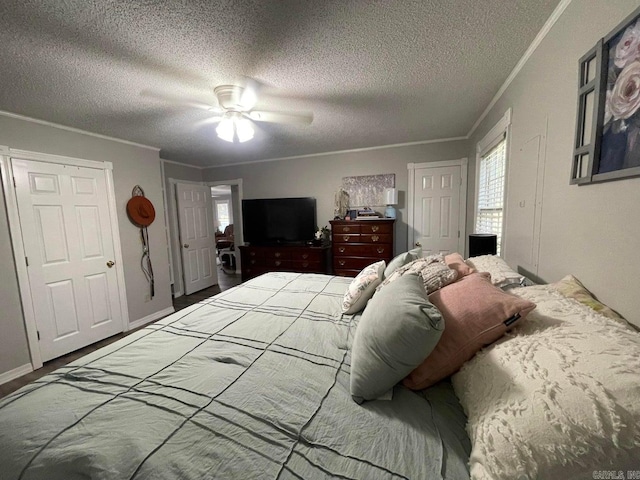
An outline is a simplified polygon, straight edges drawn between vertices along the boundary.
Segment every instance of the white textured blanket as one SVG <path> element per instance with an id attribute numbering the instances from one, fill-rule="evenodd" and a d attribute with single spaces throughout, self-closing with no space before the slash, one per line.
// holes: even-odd
<path id="1" fill-rule="evenodd" d="M 538 306 L 523 323 L 499 342 L 479 353 L 453 377 L 454 388 L 469 418 L 467 430 L 472 441 L 472 452 L 470 460 L 471 476 L 476 479 L 553 478 L 594 478 L 594 471 L 640 471 L 640 334 L 628 326 L 605 317 L 571 299 L 566 298 L 547 286 L 536 286 L 511 290 L 517 295 L 535 302 Z"/>

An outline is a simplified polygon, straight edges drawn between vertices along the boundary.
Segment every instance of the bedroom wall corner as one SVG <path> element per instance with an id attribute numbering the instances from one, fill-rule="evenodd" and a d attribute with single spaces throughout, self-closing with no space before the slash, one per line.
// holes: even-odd
<path id="1" fill-rule="evenodd" d="M 632 323 L 640 325 L 640 301 L 634 289 L 640 258 L 637 254 L 637 240 L 640 236 L 640 222 L 634 221 L 631 212 L 640 202 L 640 177 L 584 186 L 570 185 L 569 180 L 575 130 L 579 58 L 605 36 L 639 5 L 638 0 L 574 0 L 568 6 L 470 138 L 470 176 L 475 177 L 475 145 L 510 107 L 513 111 L 510 141 L 506 207 L 505 258 L 514 268 L 520 265 L 527 269 L 525 256 L 518 246 L 522 241 L 531 242 L 531 235 L 539 235 L 536 275 L 549 282 L 556 281 L 570 273 L 575 275 L 603 302 L 615 309 Z M 539 191 L 540 215 L 524 223 L 515 217 L 528 205 L 523 193 L 523 188 L 531 192 Z M 469 231 L 473 231 L 474 194 L 468 200 Z M 537 154 L 531 153 L 531 141 L 538 142 L 540 150 Z M 469 185 L 476 183 L 473 177 Z"/>
<path id="2" fill-rule="evenodd" d="M 0 374 L 13 371 L 26 364 L 30 364 L 30 357 L 21 304 L 18 282 L 11 243 L 4 192 L 0 196 L 0 270 L 3 274 L 0 284 L 0 305 L 2 305 L 2 315 L 0 315 L 0 329 L 2 333 L 0 337 Z"/>
<path id="3" fill-rule="evenodd" d="M 112 163 L 117 212 L 128 306 L 129 321 L 133 322 L 172 307 L 169 279 L 169 265 L 167 255 L 160 161 L 158 150 L 82 133 L 35 121 L 0 115 L 0 144 L 12 148 Z M 17 282 L 14 278 L 16 269 L 9 240 L 7 215 L 3 197 L 0 206 L 0 267 L 6 273 L 0 289 L 0 301 L 4 308 L 0 323 L 3 333 L 0 337 L 0 374 L 7 372 L 30 361 Z M 142 251 L 139 229 L 128 220 L 126 213 L 126 205 L 135 184 L 140 184 L 156 209 L 156 221 L 149 227 L 150 247 L 155 277 L 156 295 L 151 301 L 144 302 L 149 287 L 140 266 Z"/>

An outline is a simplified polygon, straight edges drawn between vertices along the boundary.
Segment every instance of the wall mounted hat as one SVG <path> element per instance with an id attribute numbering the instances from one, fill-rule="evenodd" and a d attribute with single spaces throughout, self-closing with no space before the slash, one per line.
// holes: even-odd
<path id="1" fill-rule="evenodd" d="M 127 202 L 127 213 L 131 221 L 136 225 L 140 227 L 147 227 L 155 220 L 155 210 L 152 203 L 145 197 L 138 195 L 139 196 L 134 196 Z"/>

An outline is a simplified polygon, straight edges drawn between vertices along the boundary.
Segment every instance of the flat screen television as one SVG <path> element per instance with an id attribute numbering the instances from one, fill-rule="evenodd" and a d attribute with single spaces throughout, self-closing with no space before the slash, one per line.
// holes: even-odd
<path id="1" fill-rule="evenodd" d="M 313 239 L 316 228 L 316 199 L 309 197 L 299 198 L 248 199 L 242 201 L 243 229 L 244 241 L 250 244 L 257 245 L 292 244 L 303 244 Z"/>

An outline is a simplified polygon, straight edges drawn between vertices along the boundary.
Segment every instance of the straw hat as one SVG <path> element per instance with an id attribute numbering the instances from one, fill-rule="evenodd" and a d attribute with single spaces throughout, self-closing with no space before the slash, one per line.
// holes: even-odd
<path id="1" fill-rule="evenodd" d="M 139 227 L 147 227 L 155 220 L 155 210 L 151 202 L 145 196 L 134 196 L 127 202 L 127 213 L 131 221 Z"/>

